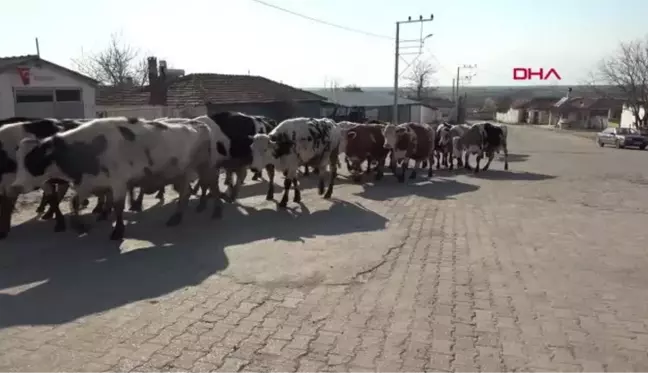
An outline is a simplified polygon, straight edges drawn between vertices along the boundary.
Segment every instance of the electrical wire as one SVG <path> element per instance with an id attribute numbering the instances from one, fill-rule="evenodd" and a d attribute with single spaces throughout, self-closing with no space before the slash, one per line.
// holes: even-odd
<path id="1" fill-rule="evenodd" d="M 264 1 L 260 0 L 251 0 L 268 7 L 288 13 L 292 15 L 296 16 L 318 23 L 337 28 L 347 31 L 365 35 L 366 36 L 390 40 L 394 40 L 395 38 L 387 36 L 373 33 L 337 24 L 332 23 L 324 20 L 312 17 L 299 13 L 286 9 Z"/>

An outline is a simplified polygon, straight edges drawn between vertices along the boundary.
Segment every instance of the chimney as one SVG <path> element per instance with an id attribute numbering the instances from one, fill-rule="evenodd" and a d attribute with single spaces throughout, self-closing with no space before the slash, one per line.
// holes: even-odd
<path id="1" fill-rule="evenodd" d="M 158 70 L 157 63 L 157 58 L 155 57 L 149 57 L 147 58 L 148 64 L 148 71 L 149 85 L 154 85 L 154 84 L 157 80 L 158 75 L 157 70 Z"/>
<path id="2" fill-rule="evenodd" d="M 149 70 L 150 88 L 149 105 L 156 105 L 167 106 L 167 95 L 166 66 L 166 60 L 160 60 L 158 69 L 157 59 L 154 57 L 149 57 Z"/>
<path id="3" fill-rule="evenodd" d="M 160 60 L 159 63 L 159 77 L 161 82 L 166 82 L 166 77 L 167 65 L 165 60 Z"/>

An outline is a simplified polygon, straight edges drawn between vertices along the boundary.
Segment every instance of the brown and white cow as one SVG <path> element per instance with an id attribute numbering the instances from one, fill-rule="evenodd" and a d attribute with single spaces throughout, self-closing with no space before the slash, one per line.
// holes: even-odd
<path id="1" fill-rule="evenodd" d="M 415 160 L 415 166 L 410 175 L 410 179 L 415 179 L 417 174 L 417 170 L 423 162 L 426 162 L 428 167 L 428 177 L 432 177 L 433 173 L 432 168 L 434 161 L 435 130 L 426 124 L 422 124 L 410 122 L 397 125 L 389 124 L 383 128 L 383 134 L 385 138 L 384 147 L 392 152 L 391 163 L 391 167 L 399 182 L 404 182 L 406 171 L 409 165 L 409 159 Z M 394 171 L 398 162 L 402 162 L 402 173 L 398 174 Z"/>
<path id="2" fill-rule="evenodd" d="M 372 163 L 377 161 L 375 180 L 380 180 L 383 176 L 383 171 L 386 157 L 390 151 L 384 147 L 384 137 L 382 131 L 385 126 L 378 124 L 356 124 L 353 126 L 345 129 L 345 134 L 343 143 L 344 149 L 342 149 L 348 160 L 348 168 L 354 180 L 359 181 L 361 176 L 361 170 L 362 163 L 366 160 L 368 164 L 366 174 L 370 173 Z"/>

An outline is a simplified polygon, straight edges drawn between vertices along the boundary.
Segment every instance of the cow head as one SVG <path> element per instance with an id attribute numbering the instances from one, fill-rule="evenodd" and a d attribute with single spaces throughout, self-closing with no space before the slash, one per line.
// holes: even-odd
<path id="1" fill-rule="evenodd" d="M 16 153 L 17 168 L 16 177 L 10 189 L 10 193 L 14 196 L 33 190 L 43 184 L 49 178 L 48 174 L 54 173 L 51 169 L 54 164 L 55 150 L 55 146 L 54 137 L 43 140 L 32 138 L 26 138 L 22 140 Z"/>
<path id="2" fill-rule="evenodd" d="M 266 166 L 275 163 L 274 153 L 277 148 L 278 144 L 272 140 L 270 136 L 266 134 L 257 134 L 251 137 L 252 141 L 251 147 L 253 160 L 250 167 L 253 172 L 258 172 Z"/>
<path id="3" fill-rule="evenodd" d="M 398 126 L 392 124 L 388 124 L 383 128 L 384 142 L 383 148 L 391 150 L 396 150 L 399 139 L 400 138 L 408 135 L 406 128 Z"/>
<path id="4" fill-rule="evenodd" d="M 439 126 L 437 130 L 438 142 L 439 146 L 442 147 L 446 147 L 452 140 L 450 136 L 451 136 L 451 126 L 444 123 Z"/>

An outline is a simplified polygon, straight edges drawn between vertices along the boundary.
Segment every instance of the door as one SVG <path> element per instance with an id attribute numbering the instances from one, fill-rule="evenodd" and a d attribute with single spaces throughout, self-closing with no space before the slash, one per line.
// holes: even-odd
<path id="1" fill-rule="evenodd" d="M 38 117 L 45 118 L 54 116 L 54 95 L 52 89 L 17 89 L 15 95 L 15 116 L 34 117 Z"/>
<path id="2" fill-rule="evenodd" d="M 603 131 L 602 142 L 609 145 L 614 145 L 616 141 L 616 138 L 614 128 L 608 128 Z"/>
<path id="3" fill-rule="evenodd" d="M 84 118 L 84 106 L 81 97 L 81 89 L 57 89 L 55 92 L 54 118 Z"/>

